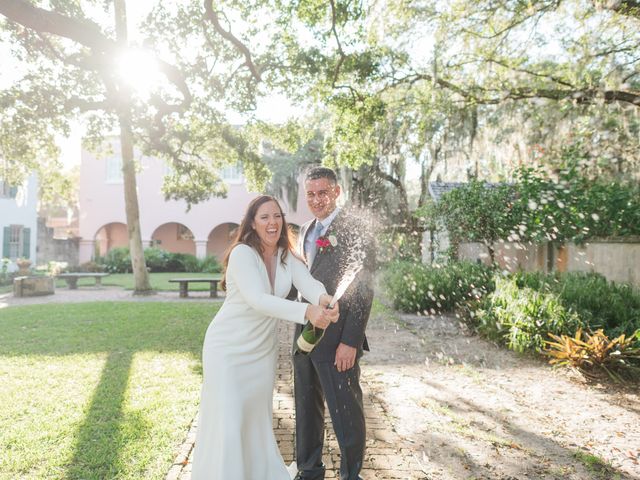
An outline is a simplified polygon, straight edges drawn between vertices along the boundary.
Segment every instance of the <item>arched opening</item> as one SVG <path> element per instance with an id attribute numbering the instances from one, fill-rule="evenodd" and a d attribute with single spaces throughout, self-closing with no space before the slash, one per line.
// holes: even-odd
<path id="1" fill-rule="evenodd" d="M 224 223 L 215 227 L 209 234 L 207 246 L 207 255 L 214 255 L 217 259 L 221 261 L 225 251 L 229 246 L 236 233 L 237 229 L 239 225 L 235 223 Z"/>
<path id="2" fill-rule="evenodd" d="M 181 253 L 196 254 L 196 246 L 194 240 L 194 236 L 190 229 L 181 223 L 172 222 L 161 225 L 157 228 L 151 236 L 152 246 L 157 247 L 172 253 Z"/>
<path id="3" fill-rule="evenodd" d="M 105 256 L 111 249 L 119 247 L 129 247 L 127 226 L 123 223 L 115 222 L 102 226 L 96 233 L 94 237 L 95 245 L 95 256 Z"/>

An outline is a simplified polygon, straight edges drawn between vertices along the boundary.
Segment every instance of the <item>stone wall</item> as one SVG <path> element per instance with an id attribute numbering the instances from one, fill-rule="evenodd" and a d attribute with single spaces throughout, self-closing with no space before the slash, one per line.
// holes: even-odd
<path id="1" fill-rule="evenodd" d="M 54 229 L 46 227 L 45 218 L 38 218 L 37 249 L 37 261 L 39 265 L 46 264 L 51 261 L 64 262 L 74 266 L 79 264 L 79 238 L 61 239 L 57 239 L 53 238 L 53 233 Z"/>
<path id="2" fill-rule="evenodd" d="M 14 296 L 19 297 L 40 296 L 54 294 L 54 278 L 47 276 L 35 277 L 37 276 L 24 276 L 20 277 L 15 277 L 13 284 L 13 292 Z"/>

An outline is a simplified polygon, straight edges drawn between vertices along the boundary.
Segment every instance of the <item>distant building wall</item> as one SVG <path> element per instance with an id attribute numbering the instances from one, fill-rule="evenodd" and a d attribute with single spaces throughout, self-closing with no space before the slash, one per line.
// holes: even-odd
<path id="1" fill-rule="evenodd" d="M 162 160 L 141 155 L 137 152 L 136 157 L 139 167 L 136 177 L 139 204 L 141 236 L 144 246 L 156 245 L 155 239 L 160 241 L 159 247 L 172 251 L 183 251 L 193 253 L 200 257 L 213 253 L 220 255 L 226 247 L 221 241 L 229 238 L 227 224 L 239 225 L 248 203 L 259 194 L 249 191 L 242 176 L 227 176 L 228 193 L 226 198 L 213 198 L 188 208 L 186 202 L 181 200 L 165 200 L 161 185 L 168 168 Z M 95 255 L 96 245 L 102 252 L 127 239 L 121 234 L 117 240 L 114 232 L 103 230 L 104 226 L 113 223 L 126 224 L 124 194 L 119 155 L 120 148 L 117 139 L 113 139 L 111 146 L 113 153 L 105 158 L 98 158 L 86 150 L 82 151 L 80 176 L 79 209 L 80 262 L 88 261 Z M 300 226 L 312 218 L 305 201 L 304 190 L 301 186 L 298 195 L 296 211 L 284 201 L 280 201 L 288 221 Z M 190 232 L 189 239 L 186 235 L 164 232 L 165 227 L 172 224 L 181 224 Z"/>
<path id="2" fill-rule="evenodd" d="M 521 244 L 506 242 L 495 244 L 495 255 L 496 263 L 503 269 L 511 272 L 519 270 L 530 271 L 566 271 L 570 272 L 579 271 L 600 273 L 611 281 L 630 283 L 640 288 L 640 237 L 633 238 L 593 240 L 583 245 L 567 244 L 558 246 L 551 244 Z M 459 249 L 459 258 L 489 264 L 490 260 L 487 248 L 479 243 L 462 243 Z"/>
<path id="3" fill-rule="evenodd" d="M 46 227 L 46 221 L 43 217 L 38 219 L 37 252 L 38 264 L 46 264 L 51 261 L 61 262 L 65 262 L 74 267 L 79 264 L 79 238 L 61 239 L 54 238 L 54 228 Z"/>
<path id="4" fill-rule="evenodd" d="M 36 251 L 37 227 L 38 177 L 33 173 L 22 185 L 10 186 L 0 180 L 0 257 L 9 258 L 13 261 L 21 256 L 30 259 L 34 266 L 38 260 Z M 11 262 L 11 270 L 15 269 L 15 263 Z"/>

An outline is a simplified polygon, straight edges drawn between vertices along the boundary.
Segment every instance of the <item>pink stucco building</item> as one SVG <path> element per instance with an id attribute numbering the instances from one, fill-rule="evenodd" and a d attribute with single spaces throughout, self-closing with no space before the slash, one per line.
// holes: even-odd
<path id="1" fill-rule="evenodd" d="M 191 253 L 200 258 L 212 254 L 220 258 L 229 242 L 231 233 L 237 227 L 250 200 L 259 194 L 248 191 L 240 169 L 231 167 L 224 170 L 221 175 L 228 185 L 228 194 L 226 198 L 218 198 L 194 205 L 189 212 L 185 201 L 165 201 L 161 188 L 163 179 L 168 167 L 161 159 L 137 155 L 140 170 L 137 176 L 141 231 L 144 246 L 156 246 L 171 252 Z M 83 149 L 81 157 L 79 200 L 79 229 L 80 241 L 79 262 L 83 263 L 93 259 L 96 254 L 103 255 L 113 247 L 128 246 L 120 150 L 117 140 L 113 140 L 111 150 L 115 153 L 104 158 L 97 158 L 91 153 Z M 297 212 L 286 203 L 281 201 L 289 223 L 296 228 L 312 217 L 305 203 L 302 187 L 298 193 Z"/>

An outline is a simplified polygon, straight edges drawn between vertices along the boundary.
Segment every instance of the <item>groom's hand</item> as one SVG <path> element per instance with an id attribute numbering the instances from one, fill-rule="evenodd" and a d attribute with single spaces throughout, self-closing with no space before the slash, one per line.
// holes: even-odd
<path id="1" fill-rule="evenodd" d="M 340 343 L 336 351 L 335 362 L 334 364 L 339 372 L 343 372 L 350 369 L 354 366 L 357 352 L 357 349 L 343 343 Z"/>

